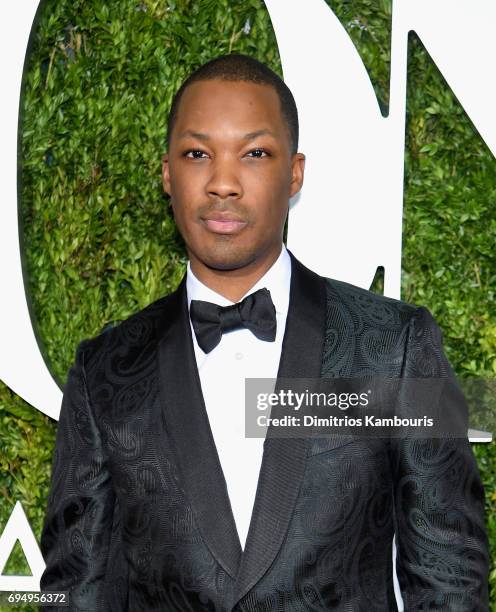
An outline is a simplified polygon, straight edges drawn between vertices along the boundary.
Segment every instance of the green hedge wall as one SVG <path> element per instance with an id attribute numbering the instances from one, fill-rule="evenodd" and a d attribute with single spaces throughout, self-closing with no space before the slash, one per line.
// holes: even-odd
<path id="1" fill-rule="evenodd" d="M 70 0 L 50 0 L 41 4 L 26 66 L 20 133 L 21 209 L 27 278 L 38 333 L 51 371 L 62 385 L 79 341 L 124 318 L 175 287 L 185 270 L 185 251 L 173 223 L 170 207 L 161 187 L 161 154 L 165 151 L 167 115 L 173 93 L 191 69 L 217 55 L 235 50 L 255 56 L 281 73 L 278 52 L 269 17 L 262 0 Z M 493 306 L 496 283 L 495 231 L 496 163 L 416 37 L 410 37 L 409 64 L 403 272 L 403 299 L 429 307 L 443 329 L 447 353 L 459 377 L 496 377 L 496 310 Z M 0 530 L 5 524 L 17 499 L 21 501 L 36 534 L 40 535 L 48 490 L 56 423 L 29 406 L 2 384 L 0 390 Z M 384 110 L 388 106 L 391 0 L 327 0 L 354 41 L 366 65 Z M 496 543 L 496 454 L 495 444 L 474 446 L 486 488 L 487 518 L 494 559 Z M 6 573 L 24 573 L 27 567 L 18 547 L 9 561 Z M 492 606 L 496 611 L 496 570 L 491 573 Z M 316 79 L 326 77 L 319 74 L 316 57 Z"/>

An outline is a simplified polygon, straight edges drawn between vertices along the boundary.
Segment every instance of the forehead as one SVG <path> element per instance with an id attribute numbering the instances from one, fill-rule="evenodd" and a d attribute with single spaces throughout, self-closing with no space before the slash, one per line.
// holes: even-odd
<path id="1" fill-rule="evenodd" d="M 240 81 L 227 81 L 215 79 L 195 82 L 186 88 L 179 103 L 175 129 L 179 135 L 182 131 L 189 130 L 207 132 L 224 131 L 229 130 L 234 132 L 238 129 L 244 133 L 268 128 L 280 135 L 286 134 L 287 128 L 281 112 L 280 100 L 274 88 L 269 85 Z"/>

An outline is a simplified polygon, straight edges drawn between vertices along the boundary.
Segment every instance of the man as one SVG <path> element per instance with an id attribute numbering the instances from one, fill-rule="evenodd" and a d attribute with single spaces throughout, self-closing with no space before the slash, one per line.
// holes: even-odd
<path id="1" fill-rule="evenodd" d="M 282 240 L 289 199 L 302 187 L 305 158 L 298 151 L 298 121 L 293 96 L 276 74 L 252 58 L 232 54 L 212 61 L 191 75 L 176 95 L 169 118 L 168 153 L 164 158 L 163 182 L 189 255 L 188 271 L 176 292 L 156 302 L 113 329 L 81 344 L 66 387 L 57 438 L 51 495 L 41 544 L 48 565 L 41 582 L 44 590 L 69 590 L 71 610 L 132 611 L 298 612 L 324 610 L 396 610 L 391 550 L 394 533 L 397 541 L 397 571 L 406 610 L 486 611 L 488 553 L 484 528 L 482 487 L 468 439 L 379 439 L 344 436 L 244 439 L 244 377 L 330 378 L 378 375 L 391 378 L 432 376 L 446 378 L 446 411 L 462 400 L 442 348 L 440 331 L 428 311 L 314 274 L 285 250 Z"/>

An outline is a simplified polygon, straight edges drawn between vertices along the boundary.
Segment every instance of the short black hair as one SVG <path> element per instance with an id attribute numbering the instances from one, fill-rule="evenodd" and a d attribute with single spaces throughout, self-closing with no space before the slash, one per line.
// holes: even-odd
<path id="1" fill-rule="evenodd" d="M 281 78 L 270 68 L 253 57 L 236 53 L 232 53 L 214 58 L 194 71 L 182 84 L 173 98 L 167 126 L 167 145 L 170 146 L 170 139 L 177 116 L 180 101 L 185 90 L 192 84 L 199 81 L 215 80 L 216 79 L 237 82 L 251 82 L 264 85 L 268 85 L 274 88 L 279 98 L 282 115 L 287 120 L 292 154 L 296 153 L 298 148 L 299 128 L 297 107 L 291 91 Z"/>

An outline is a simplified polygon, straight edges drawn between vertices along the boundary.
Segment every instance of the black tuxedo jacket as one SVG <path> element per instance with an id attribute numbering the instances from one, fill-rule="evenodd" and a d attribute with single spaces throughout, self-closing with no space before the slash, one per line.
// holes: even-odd
<path id="1" fill-rule="evenodd" d="M 483 490 L 468 439 L 422 440 L 393 440 L 356 438 L 267 439 L 249 534 L 242 553 L 223 475 L 204 406 L 190 331 L 184 278 L 178 290 L 94 339 L 81 343 L 65 391 L 55 450 L 51 491 L 41 546 L 47 565 L 41 581 L 42 590 L 69 590 L 71 610 L 90 612 L 154 611 L 175 612 L 297 612 L 335 610 L 351 612 L 396 611 L 392 574 L 392 539 L 395 532 L 398 548 L 397 569 L 406 610 L 482 611 L 488 609 L 487 595 L 488 552 L 484 527 Z M 442 349 L 440 331 L 428 311 L 314 274 L 292 257 L 290 303 L 279 371 L 279 377 L 439 376 L 448 378 L 450 402 L 459 400 L 459 389 Z"/>

